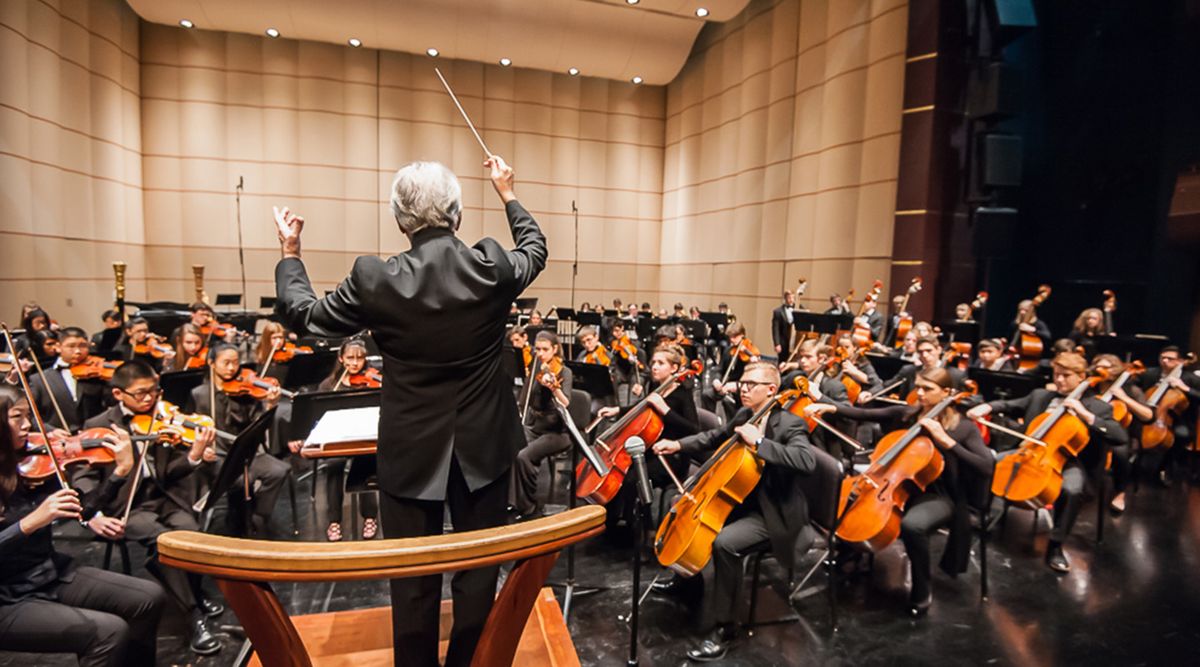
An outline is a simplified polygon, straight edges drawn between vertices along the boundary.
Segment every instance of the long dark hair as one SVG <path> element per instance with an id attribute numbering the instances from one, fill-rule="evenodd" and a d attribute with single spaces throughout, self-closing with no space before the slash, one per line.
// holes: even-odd
<path id="1" fill-rule="evenodd" d="M 22 394 L 12 386 L 0 384 L 0 416 L 3 420 L 0 424 L 0 513 L 7 505 L 9 499 L 16 490 L 19 482 L 19 477 L 17 467 L 18 459 L 11 427 L 8 422 L 10 409 L 19 401 L 24 400 Z"/>

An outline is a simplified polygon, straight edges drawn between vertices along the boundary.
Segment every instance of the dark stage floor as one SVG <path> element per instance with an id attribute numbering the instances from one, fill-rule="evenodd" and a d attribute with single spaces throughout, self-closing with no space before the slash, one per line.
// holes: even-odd
<path id="1" fill-rule="evenodd" d="M 1031 543 L 1029 512 L 1012 511 L 1006 534 L 989 549 L 991 599 L 980 603 L 977 552 L 970 571 L 954 581 L 939 572 L 935 577 L 935 603 L 928 617 L 916 621 L 907 615 L 903 555 L 897 544 L 876 559 L 875 570 L 839 585 L 840 629 L 833 634 L 825 591 L 819 589 L 795 602 L 800 621 L 761 627 L 720 664 L 726 665 L 891 664 L 1109 665 L 1190 664 L 1200 647 L 1200 488 L 1143 486 L 1122 517 L 1108 518 L 1104 544 L 1095 547 L 1095 505 L 1088 505 L 1067 548 L 1074 571 L 1059 578 L 1043 566 L 1040 556 L 1046 525 Z M 617 617 L 628 612 L 630 593 L 628 548 L 609 536 L 602 536 L 579 548 L 577 567 L 579 583 L 609 588 L 575 600 L 569 624 L 584 665 L 623 665 L 628 655 L 627 625 Z M 696 628 L 709 613 L 696 599 L 667 599 L 651 595 L 642 606 L 641 663 L 646 666 L 686 664 L 683 653 L 700 635 Z M 278 592 L 292 614 L 389 604 L 385 582 L 285 585 Z M 160 629 L 159 664 L 230 665 L 237 655 L 241 640 L 225 635 L 223 651 L 213 657 L 197 658 L 187 650 L 181 614 L 172 611 Z M 762 579 L 774 589 L 761 595 L 759 619 L 785 612 L 786 575 L 768 559 Z M 73 657 L 0 653 L 0 665 L 72 665 Z M 60 549 L 98 566 L 103 552 L 97 543 L 59 539 Z M 301 535 L 312 537 L 307 480 L 299 484 Z M 276 514 L 279 539 L 291 539 L 291 518 L 285 495 Z M 644 569 L 643 586 L 660 571 L 656 566 Z M 817 573 L 808 587 L 824 587 L 824 573 Z M 560 580 L 566 571 L 563 557 L 551 579 Z M 133 547 L 134 561 L 142 558 L 140 547 Z M 221 622 L 237 622 L 228 610 Z M 939 555 L 944 536 L 934 541 Z M 816 563 L 816 551 L 804 563 Z"/>

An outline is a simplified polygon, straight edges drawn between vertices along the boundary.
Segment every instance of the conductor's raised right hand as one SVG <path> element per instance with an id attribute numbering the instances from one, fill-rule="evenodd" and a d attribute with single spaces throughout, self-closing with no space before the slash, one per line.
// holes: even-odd
<path id="1" fill-rule="evenodd" d="M 289 207 L 273 207 L 276 229 L 282 253 L 285 258 L 293 257 L 300 258 L 300 237 L 304 223 L 304 218 L 290 211 Z"/>
<path id="2" fill-rule="evenodd" d="M 512 202 L 516 199 L 514 191 L 514 171 L 499 155 L 491 155 L 483 165 L 491 169 L 490 177 L 497 192 L 504 203 Z"/>

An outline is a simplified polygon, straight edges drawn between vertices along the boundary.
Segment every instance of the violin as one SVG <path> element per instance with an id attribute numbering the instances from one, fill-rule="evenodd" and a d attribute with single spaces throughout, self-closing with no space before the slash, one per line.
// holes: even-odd
<path id="1" fill-rule="evenodd" d="M 902 347 L 904 340 L 914 323 L 913 318 L 907 311 L 908 304 L 912 295 L 921 290 L 923 285 L 921 277 L 915 277 L 905 293 L 903 301 L 899 309 L 900 315 L 896 326 L 894 338 L 894 346 L 898 348 Z"/>
<path id="2" fill-rule="evenodd" d="M 1014 332 L 1012 349 L 1017 357 L 1018 371 L 1027 371 L 1037 366 L 1044 352 L 1044 343 L 1037 335 L 1024 332 L 1019 328 Z M 1049 296 L 1051 292 L 1051 286 L 1043 284 L 1038 287 L 1037 293 L 1031 300 L 1034 308 L 1041 306 Z M 1029 315 L 1017 324 L 1030 324 L 1032 319 L 1032 310 Z"/>
<path id="3" fill-rule="evenodd" d="M 872 342 L 872 336 L 870 327 L 861 319 L 865 317 L 868 306 L 875 304 L 882 289 L 882 281 L 875 280 L 871 289 L 861 304 L 859 312 L 854 321 L 851 334 L 855 345 L 860 346 L 870 346 Z"/>
<path id="4" fill-rule="evenodd" d="M 627 362 L 636 363 L 639 370 L 644 369 L 644 365 L 638 357 L 638 353 L 637 349 L 633 344 L 628 335 L 623 335 L 618 339 L 614 339 L 611 345 L 613 353 L 618 355 Z"/>
<path id="5" fill-rule="evenodd" d="M 207 367 L 207 360 L 209 351 L 207 347 L 202 347 L 197 353 L 196 355 L 188 359 L 185 365 L 185 370 L 201 369 Z"/>
<path id="6" fill-rule="evenodd" d="M 221 389 L 228 396 L 247 396 L 264 401 L 272 390 L 280 387 L 279 381 L 275 378 L 259 376 L 248 368 L 241 370 L 235 378 L 221 383 Z M 280 394 L 289 398 L 294 398 L 296 392 L 280 389 Z"/>
<path id="7" fill-rule="evenodd" d="M 625 415 L 596 438 L 594 448 L 607 472 L 601 475 L 588 460 L 581 461 L 576 469 L 576 496 L 596 504 L 605 505 L 616 496 L 622 485 L 632 460 L 624 447 L 628 439 L 635 436 L 642 438 L 649 447 L 661 437 L 664 426 L 662 418 L 649 404 L 647 396 L 632 407 Z M 696 359 L 686 368 L 673 375 L 653 392 L 664 398 L 676 390 L 686 378 L 699 375 L 703 370 L 703 363 Z"/>
<path id="8" fill-rule="evenodd" d="M 82 463 L 90 465 L 100 465 L 113 463 L 115 459 L 114 455 L 108 447 L 106 438 L 116 436 L 115 432 L 108 428 L 99 427 L 85 430 L 74 436 L 56 439 L 52 438 L 50 448 L 46 447 L 45 438 L 39 433 L 31 433 L 28 437 L 21 459 L 18 464 L 18 471 L 23 478 L 34 480 L 45 480 L 55 475 L 54 463 L 49 458 L 54 456 L 62 467 Z"/>
<path id="9" fill-rule="evenodd" d="M 663 520 L 656 534 L 654 546 L 659 563 L 686 577 L 699 573 L 712 557 L 712 545 L 734 508 L 740 505 L 759 483 L 764 464 L 757 454 L 755 445 L 745 443 L 737 433 L 728 438 L 691 478 Z M 778 404 L 773 396 L 746 421 L 762 429 L 770 413 Z"/>
<path id="10" fill-rule="evenodd" d="M 352 388 L 366 388 L 377 389 L 382 387 L 382 373 L 377 369 L 369 367 L 358 373 L 349 374 L 343 379 L 342 384 Z"/>
<path id="11" fill-rule="evenodd" d="M 1015 453 L 999 460 L 995 467 L 992 488 L 994 494 L 1014 503 L 1027 503 L 1036 509 L 1055 502 L 1061 489 L 1063 468 L 1070 457 L 1078 456 L 1089 441 L 1088 427 L 1081 419 L 1070 413 L 1061 402 L 1058 407 L 1039 415 L 1028 423 L 1025 432 L 1029 438 L 1023 442 Z M 1087 389 L 1107 379 L 1107 373 L 1099 368 L 1095 374 L 1079 384 L 1067 397 L 1078 400 Z"/>
<path id="12" fill-rule="evenodd" d="M 586 353 L 583 359 L 584 363 L 608 366 L 611 364 L 611 358 L 603 345 L 598 345 L 595 349 Z"/>
<path id="13" fill-rule="evenodd" d="M 204 428 L 215 430 L 218 436 L 230 440 L 234 439 L 234 435 L 215 429 L 215 420 L 208 415 L 183 413 L 177 406 L 166 401 L 160 401 L 153 413 L 133 416 L 130 425 L 137 436 L 153 436 L 154 440 L 179 446 L 191 446 L 195 441 L 197 429 Z"/>
<path id="14" fill-rule="evenodd" d="M 201 335 L 207 339 L 213 337 L 224 338 L 231 333 L 240 339 L 250 335 L 230 325 L 225 325 L 211 320 L 209 323 L 199 327 Z"/>
<path id="15" fill-rule="evenodd" d="M 836 534 L 841 539 L 873 552 L 879 552 L 891 544 L 899 535 L 902 516 L 913 486 L 923 491 L 940 476 L 946 463 L 940 451 L 918 422 L 907 429 L 894 431 L 884 436 L 871 454 L 869 467 L 860 474 L 844 479 L 842 483 Z M 970 383 L 967 390 L 946 397 L 921 417 L 936 418 L 951 405 L 977 393 L 977 387 Z"/>
<path id="16" fill-rule="evenodd" d="M 88 380 L 97 379 L 107 381 L 111 380 L 116 369 L 120 366 L 122 362 L 108 361 L 98 356 L 90 356 L 76 364 L 72 365 L 69 369 L 75 379 L 80 380 Z"/>
<path id="17" fill-rule="evenodd" d="M 1132 414 L 1127 405 L 1123 400 L 1113 398 L 1115 390 L 1122 387 L 1131 377 L 1141 374 L 1146 369 L 1141 361 L 1134 361 L 1123 369 L 1122 373 L 1111 384 L 1099 398 L 1112 406 L 1113 414 L 1113 419 L 1119 422 L 1124 428 L 1128 428 L 1132 421 Z"/>
<path id="18" fill-rule="evenodd" d="M 276 363 L 284 363 L 289 362 L 297 355 L 313 354 L 313 349 L 309 346 L 299 346 L 290 342 L 286 342 L 283 347 L 275 351 L 272 356 L 272 361 Z"/>
<path id="19" fill-rule="evenodd" d="M 748 337 L 744 337 L 742 342 L 737 351 L 737 358 L 744 363 L 749 363 L 761 358 L 761 352 L 752 342 Z"/>
<path id="20" fill-rule="evenodd" d="M 1171 378 L 1181 378 L 1184 367 L 1196 362 L 1196 355 L 1192 352 L 1182 363 L 1169 373 L 1164 375 L 1155 385 L 1148 398 L 1147 404 L 1154 412 L 1154 422 L 1142 425 L 1142 448 L 1151 449 L 1166 445 L 1167 449 L 1174 445 L 1175 439 L 1173 421 L 1185 412 L 1189 404 L 1187 394 L 1169 385 Z"/>
<path id="21" fill-rule="evenodd" d="M 156 359 L 160 359 L 174 352 L 173 348 L 156 335 L 150 333 L 145 342 L 136 344 L 133 347 L 134 354 L 144 356 L 150 356 Z"/>
<path id="22" fill-rule="evenodd" d="M 14 356 L 10 353 L 0 353 L 0 373 L 8 373 L 13 368 L 14 362 Z"/>

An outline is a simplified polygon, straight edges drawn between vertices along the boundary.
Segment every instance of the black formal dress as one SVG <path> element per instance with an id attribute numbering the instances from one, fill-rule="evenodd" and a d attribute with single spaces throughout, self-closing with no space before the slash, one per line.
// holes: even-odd
<path id="1" fill-rule="evenodd" d="M 384 260 L 373 256 L 359 257 L 349 275 L 331 295 L 317 299 L 301 260 L 288 258 L 276 265 L 277 310 L 286 326 L 297 333 L 339 337 L 370 329 L 383 357 L 384 382 L 377 454 L 384 534 L 389 538 L 441 534 L 446 503 L 456 530 L 464 531 L 502 524 L 507 518 L 508 472 L 524 439 L 508 377 L 500 370 L 507 316 L 512 302 L 543 270 L 547 256 L 545 238 L 537 224 L 519 202 L 506 203 L 506 214 L 517 247 L 510 252 L 488 237 L 469 247 L 447 229 L 425 228 L 413 234 L 411 250 Z M 392 581 L 395 665 L 436 665 L 441 576 Z M 455 618 L 446 665 L 468 665 L 492 604 L 499 568 L 457 573 L 453 583 Z"/>
<path id="2" fill-rule="evenodd" d="M 807 425 L 802 419 L 778 408 L 768 416 L 762 439 L 757 448 L 758 455 L 765 463 L 760 481 L 743 503 L 733 510 L 713 545 L 714 579 L 711 601 L 715 623 L 722 628 L 734 623 L 738 600 L 743 584 L 743 558 L 749 554 L 770 550 L 783 568 L 793 567 L 796 552 L 807 550 L 807 545 L 800 544 L 801 535 L 813 535 L 804 529 L 808 523 L 807 501 L 799 484 L 798 474 L 809 474 L 816 468 L 816 457 L 809 442 Z M 752 412 L 744 406 L 721 428 L 703 432 L 680 440 L 680 451 L 695 457 L 705 457 L 734 435 L 734 428 L 749 421 Z"/>

